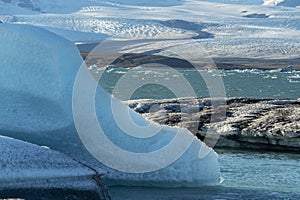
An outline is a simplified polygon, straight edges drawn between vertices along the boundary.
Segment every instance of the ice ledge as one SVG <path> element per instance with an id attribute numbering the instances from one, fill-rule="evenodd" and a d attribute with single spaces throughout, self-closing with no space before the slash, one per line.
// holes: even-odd
<path id="1" fill-rule="evenodd" d="M 0 150 L 1 154 L 0 161 L 0 191 L 12 189 L 25 189 L 23 188 L 31 189 L 70 189 L 81 190 L 100 191 L 104 188 L 99 188 L 99 186 L 95 180 L 96 172 L 90 168 L 87 167 L 61 153 L 52 150 L 46 147 L 42 147 L 29 143 L 6 137 L 0 135 Z"/>

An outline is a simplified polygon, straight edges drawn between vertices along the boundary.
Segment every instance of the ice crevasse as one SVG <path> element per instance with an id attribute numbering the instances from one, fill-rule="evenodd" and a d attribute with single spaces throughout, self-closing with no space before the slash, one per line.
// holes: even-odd
<path id="1" fill-rule="evenodd" d="M 220 183 L 220 171 L 217 159 L 218 155 L 185 129 L 157 125 L 148 121 L 138 114 L 131 110 L 123 103 L 106 92 L 102 87 L 97 84 L 94 98 L 84 99 L 90 89 L 84 88 L 94 84 L 96 80 L 90 75 L 75 45 L 71 42 L 46 30 L 28 25 L 0 24 L 0 134 L 40 145 L 44 145 L 85 163 L 97 170 L 107 172 L 105 178 L 108 184 L 128 185 L 148 185 L 178 187 L 197 187 L 203 185 L 214 185 Z M 78 75 L 83 79 L 78 81 Z M 77 97 L 74 104 L 74 96 Z"/>

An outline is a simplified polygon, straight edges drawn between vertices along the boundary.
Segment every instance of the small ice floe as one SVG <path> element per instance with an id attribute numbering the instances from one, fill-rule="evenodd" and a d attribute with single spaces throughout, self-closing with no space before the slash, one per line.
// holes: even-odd
<path id="1" fill-rule="evenodd" d="M 279 77 L 276 75 L 267 75 L 262 77 L 264 79 L 277 79 Z"/>
<path id="2" fill-rule="evenodd" d="M 226 74 L 227 75 L 243 74 L 245 73 L 245 74 L 249 73 L 250 74 L 262 74 L 266 71 L 259 69 L 233 69 L 231 70 L 224 70 L 224 71 Z"/>
<path id="3" fill-rule="evenodd" d="M 288 76 L 288 81 L 291 83 L 300 83 L 300 74 L 295 74 L 297 75 Z"/>
<path id="4" fill-rule="evenodd" d="M 278 72 L 293 72 L 293 66 L 288 66 L 286 67 L 285 67 L 279 70 L 281 71 Z"/>
<path id="5" fill-rule="evenodd" d="M 98 67 L 97 69 L 97 64 L 96 66 L 95 64 L 90 66 L 89 65 L 88 70 L 93 71 L 97 71 Z"/>
<path id="6" fill-rule="evenodd" d="M 113 65 L 108 65 L 106 68 L 106 70 L 117 69 L 119 69 L 121 67 Z"/>
<path id="7" fill-rule="evenodd" d="M 118 66 L 112 65 L 108 65 L 105 69 L 106 73 L 111 73 L 111 72 L 119 74 L 123 74 L 127 72 L 128 70 L 125 68 Z"/>

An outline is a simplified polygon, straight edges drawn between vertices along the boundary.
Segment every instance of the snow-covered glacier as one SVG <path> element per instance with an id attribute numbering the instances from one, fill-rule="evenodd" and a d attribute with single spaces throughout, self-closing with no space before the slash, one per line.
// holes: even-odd
<path id="1" fill-rule="evenodd" d="M 299 54 L 299 35 L 300 30 L 299 17 L 299 1 L 295 0 L 183 0 L 170 0 L 166 1 L 156 0 L 151 1 L 111 0 L 79 0 L 71 3 L 64 1 L 52 1 L 28 0 L 26 5 L 22 0 L 0 1 L 0 21 L 12 23 L 24 23 L 42 27 L 75 42 L 100 42 L 111 36 L 131 38 L 162 39 L 171 38 L 193 38 L 198 35 L 197 31 L 202 29 L 214 37 L 195 39 L 211 57 L 234 57 L 261 58 L 297 58 Z M 195 30 L 188 30 L 188 27 L 171 27 L 163 25 L 165 21 L 180 19 L 199 27 Z"/>
<path id="2" fill-rule="evenodd" d="M 102 174 L 106 173 L 106 179 L 109 184 L 149 185 L 174 187 L 183 186 L 195 186 L 219 184 L 221 178 L 217 154 L 185 129 L 167 127 L 158 125 L 146 120 L 106 92 L 97 84 L 95 97 L 88 101 L 83 100 L 89 89 L 77 87 L 88 87 L 90 83 L 95 84 L 96 80 L 89 74 L 75 45 L 71 42 L 57 35 L 46 30 L 28 25 L 2 24 L 0 26 L 0 116 L 0 125 L 1 135 L 17 138 L 40 145 L 44 145 L 68 155 L 84 163 Z M 103 131 L 102 136 L 100 129 L 94 129 L 93 119 L 97 121 Z M 85 82 L 77 82 L 78 74 L 85 75 Z M 89 112 L 92 107 L 95 106 L 95 113 Z M 117 118 L 125 123 L 119 124 Z"/>

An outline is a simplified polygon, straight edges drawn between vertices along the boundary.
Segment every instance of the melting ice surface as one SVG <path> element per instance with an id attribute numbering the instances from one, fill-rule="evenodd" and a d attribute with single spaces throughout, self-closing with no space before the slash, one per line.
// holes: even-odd
<path id="1" fill-rule="evenodd" d="M 48 187 L 79 188 L 96 188 L 95 183 L 91 177 L 95 174 L 95 172 L 63 154 L 49 149 L 49 148 L 39 146 L 7 137 L 0 136 L 0 143 L 1 155 L 0 164 L 0 189 L 4 188 L 9 189 L 14 188 L 24 188 L 33 186 L 46 188 Z M 66 181 L 61 181 L 63 179 Z"/>
<path id="2" fill-rule="evenodd" d="M 103 173 L 103 169 L 109 172 L 107 176 L 111 184 L 151 185 L 160 186 L 197 186 L 218 184 L 220 180 L 220 171 L 217 159 L 217 154 L 185 129 L 173 128 L 150 123 L 106 92 L 97 84 L 95 109 L 96 115 L 82 108 L 91 106 L 82 103 L 90 102 L 80 98 L 75 100 L 76 103 L 72 114 L 72 92 L 76 74 L 79 71 L 91 78 L 75 86 L 83 90 L 78 94 L 76 92 L 78 88 L 74 88 L 75 94 L 86 96 L 89 89 L 84 87 L 96 82 L 88 72 L 75 46 L 67 40 L 45 30 L 28 25 L 22 25 L 0 24 L 0 64 L 1 68 L 0 79 L 0 93 L 1 97 L 0 110 L 1 120 L 0 124 L 1 134 L 7 136 L 25 140 L 40 145 L 45 145 L 84 162 Z M 135 126 L 126 124 L 120 127 L 114 114 L 123 115 L 129 113 L 131 120 L 125 121 L 139 126 Z M 91 123 L 94 119 L 98 120 L 105 134 L 100 137 L 99 132 L 95 132 Z M 73 116 L 77 116 L 76 127 L 84 135 L 79 137 L 74 127 Z M 153 129 L 158 132 L 148 137 L 142 133 Z M 101 163 L 88 153 L 81 142 L 86 145 L 87 149 L 100 159 Z M 106 147 L 117 147 L 108 152 Z M 145 138 L 136 138 L 140 133 Z M 134 129 L 141 132 L 129 132 Z M 113 114 L 112 108 L 118 109 Z M 142 171 L 149 166 L 153 168 Z M 78 108 L 77 104 L 83 106 Z"/>

